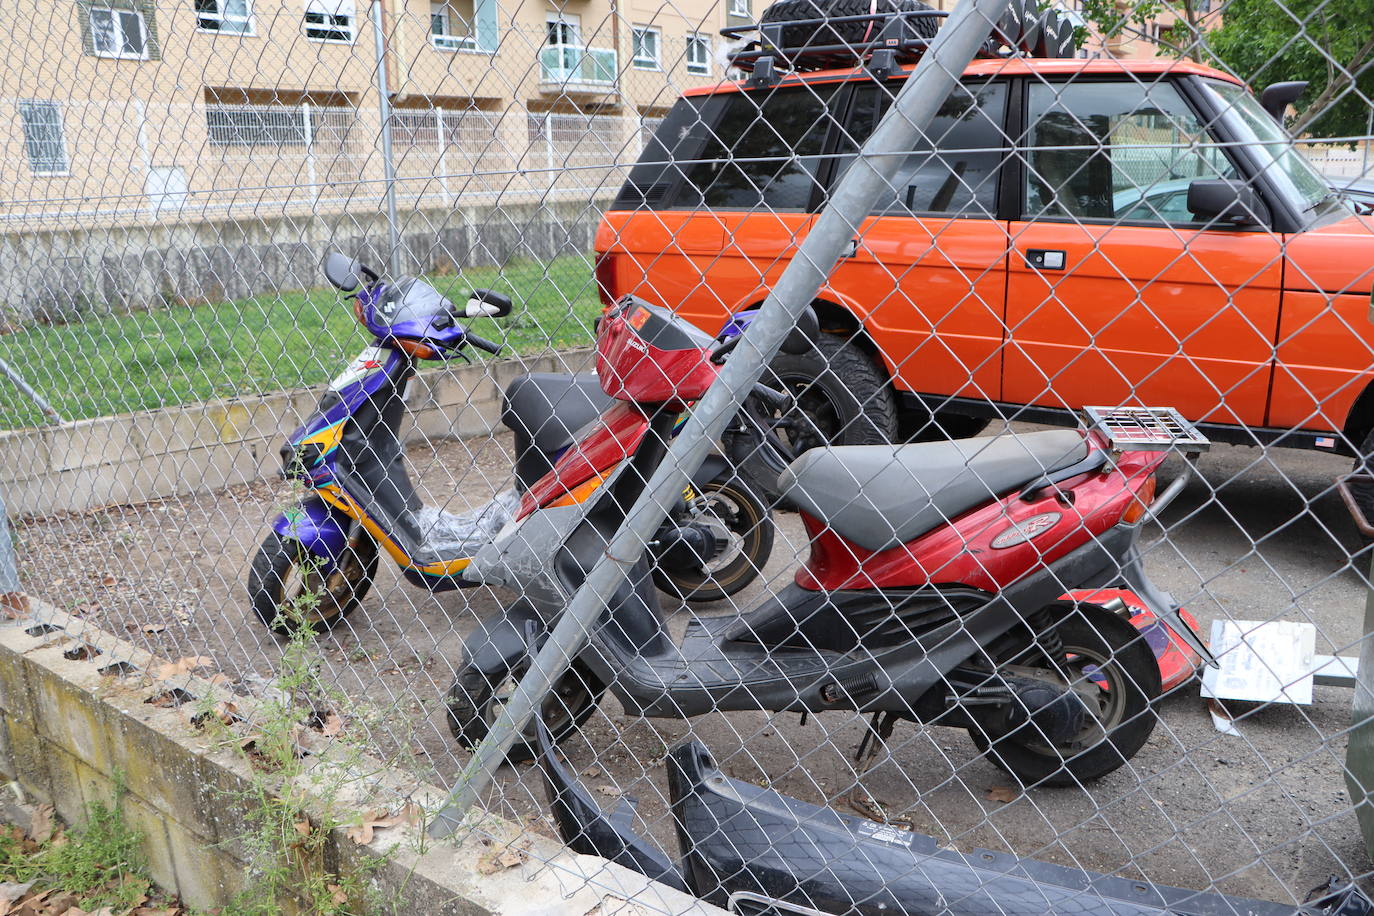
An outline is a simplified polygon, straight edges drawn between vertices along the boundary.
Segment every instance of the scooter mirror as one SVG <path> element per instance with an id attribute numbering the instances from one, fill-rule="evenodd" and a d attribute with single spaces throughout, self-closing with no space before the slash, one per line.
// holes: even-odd
<path id="1" fill-rule="evenodd" d="M 807 309 L 798 318 L 796 326 L 791 330 L 781 345 L 781 351 L 790 355 L 805 355 L 811 351 L 819 335 L 819 322 L 814 311 Z"/>
<path id="2" fill-rule="evenodd" d="M 338 252 L 332 252 L 324 259 L 323 270 L 328 281 L 339 290 L 346 292 L 351 292 L 357 289 L 362 282 L 361 278 L 364 272 L 369 273 L 356 259 L 350 258 Z"/>
<path id="3" fill-rule="evenodd" d="M 485 289 L 475 289 L 471 293 L 465 309 L 466 318 L 487 317 L 503 317 L 509 315 L 513 309 L 513 303 L 509 298 L 494 291 Z"/>

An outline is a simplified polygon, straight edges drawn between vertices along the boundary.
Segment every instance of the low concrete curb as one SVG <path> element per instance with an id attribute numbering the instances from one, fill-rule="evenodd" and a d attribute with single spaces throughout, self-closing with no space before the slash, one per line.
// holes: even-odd
<path id="1" fill-rule="evenodd" d="M 279 450 L 287 435 L 315 410 L 321 388 L 317 387 L 72 422 L 61 426 L 0 432 L 0 487 L 11 516 L 43 515 L 146 501 L 251 482 L 278 472 L 281 462 Z M 407 441 L 489 435 L 499 422 L 501 394 L 512 379 L 528 372 L 567 372 L 586 368 L 591 350 L 575 349 L 524 359 L 509 359 L 419 372 L 409 397 L 411 412 L 402 436 Z"/>
<path id="2" fill-rule="evenodd" d="M 163 663 L 147 652 L 37 600 L 33 617 L 0 627 L 0 768 L 34 800 L 50 803 L 67 823 L 82 823 L 89 802 L 114 800 L 117 784 L 124 789 L 122 808 L 130 823 L 143 833 L 152 878 L 194 907 L 222 906 L 245 885 L 248 866 L 242 839 L 250 834 L 241 802 L 253 788 L 251 765 L 240 754 L 214 746 L 190 721 L 200 699 L 230 699 L 250 722 L 254 704 L 205 679 L 187 675 L 160 681 L 151 674 Z M 459 845 L 424 843 L 420 825 L 380 829 L 371 845 L 359 846 L 340 827 L 327 835 L 318 866 L 321 874 L 359 874 L 400 912 L 439 916 L 645 913 L 724 914 L 719 910 L 598 857 L 573 854 L 556 841 L 488 815 Z M 357 812 L 410 798 L 428 811 L 436 807 L 442 791 L 387 770 L 375 759 L 333 753 L 327 743 L 312 752 L 298 786 L 318 811 Z M 528 859 L 522 864 L 483 876 L 478 865 L 517 837 Z M 168 709 L 148 703 L 151 698 L 175 688 L 185 692 L 186 705 Z M 327 801 L 319 796 L 320 784 L 345 787 Z"/>

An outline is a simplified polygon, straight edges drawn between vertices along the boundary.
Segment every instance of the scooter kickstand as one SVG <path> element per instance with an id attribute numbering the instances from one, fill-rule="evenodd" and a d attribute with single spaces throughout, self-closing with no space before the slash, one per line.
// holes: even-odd
<path id="1" fill-rule="evenodd" d="M 855 784 L 848 794 L 848 803 L 852 808 L 868 818 L 882 823 L 910 828 L 910 821 L 906 818 L 891 818 L 881 803 L 863 787 L 861 779 L 873 766 L 879 755 L 880 748 L 885 749 L 898 717 L 892 712 L 879 711 L 874 713 L 855 756 Z"/>
<path id="2" fill-rule="evenodd" d="M 871 767 L 872 759 L 876 757 L 879 743 L 885 745 L 893 730 L 897 717 L 893 712 L 878 711 L 873 713 L 867 729 L 855 754 L 856 774 L 861 776 Z"/>

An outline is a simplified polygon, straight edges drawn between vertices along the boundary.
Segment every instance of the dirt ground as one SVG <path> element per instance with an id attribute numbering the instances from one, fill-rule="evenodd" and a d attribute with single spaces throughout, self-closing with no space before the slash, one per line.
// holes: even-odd
<path id="1" fill-rule="evenodd" d="M 964 732 L 899 723 L 883 764 L 864 775 L 864 786 L 893 813 L 960 850 L 980 846 L 1162 883 L 1294 902 L 1332 874 L 1368 868 L 1342 775 L 1351 692 L 1320 687 L 1310 707 L 1277 706 L 1246 711 L 1239 738 L 1217 734 L 1193 683 L 1159 702 L 1160 723 L 1147 747 L 1127 766 L 1085 789 L 1035 789 L 1002 803 L 988 794 L 1012 780 L 978 756 Z M 266 689 L 281 647 L 247 612 L 243 582 L 251 556 L 289 494 L 284 483 L 262 483 L 157 503 L 27 521 L 18 532 L 28 589 L 166 657 L 210 655 L 242 690 Z M 1356 655 L 1366 591 L 1348 556 L 1361 545 L 1329 484 L 1349 463 L 1330 456 L 1218 446 L 1202 461 L 1206 482 L 1194 482 L 1166 516 L 1172 532 L 1150 546 L 1146 562 L 1154 576 L 1208 626 L 1212 618 L 1311 620 L 1319 625 L 1318 651 Z M 425 778 L 446 785 L 467 757 L 450 740 L 441 708 L 463 636 L 477 619 L 496 614 L 510 596 L 481 588 L 432 596 L 405 583 L 384 558 L 377 586 L 345 628 L 321 640 L 324 677 L 349 699 L 345 714 L 376 751 Z M 607 806 L 619 792 L 638 798 L 643 829 L 676 855 L 661 760 L 668 747 L 690 734 L 705 742 L 728 774 L 844 810 L 863 722 L 851 713 L 827 713 L 800 725 L 796 714 L 716 713 L 690 722 L 628 718 L 609 697 L 568 751 L 576 768 Z M 490 440 L 449 441 L 411 450 L 422 496 L 455 512 L 477 505 L 509 484 L 509 441 L 503 436 Z M 490 807 L 549 831 L 542 787 L 534 770 L 506 770 L 489 798 Z M 782 514 L 772 560 L 761 582 L 737 600 L 746 607 L 763 588 L 785 584 L 806 548 L 798 518 Z M 699 613 L 731 613 L 726 602 Z"/>

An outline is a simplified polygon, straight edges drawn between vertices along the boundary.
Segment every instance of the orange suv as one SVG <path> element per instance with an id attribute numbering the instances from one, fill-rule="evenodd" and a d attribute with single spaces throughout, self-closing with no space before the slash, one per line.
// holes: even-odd
<path id="1" fill-rule="evenodd" d="M 1002 57 L 974 60 L 917 149 L 905 154 L 893 185 L 863 225 L 813 305 L 825 331 L 816 355 L 776 365 L 824 436 L 844 443 L 923 434 L 970 435 L 996 416 L 1057 423 L 1085 404 L 1173 404 L 1217 440 L 1314 448 L 1333 452 L 1374 451 L 1374 329 L 1370 325 L 1374 224 L 1336 197 L 1247 88 L 1225 72 L 1181 62 Z M 773 75 L 773 67 L 758 67 L 750 79 L 687 91 L 668 113 L 600 225 L 596 238 L 598 282 L 607 301 L 629 293 L 674 309 L 714 334 L 728 315 L 760 303 L 809 229 L 826 196 L 884 112 L 912 66 L 876 67 L 876 56 L 864 66 Z"/>

